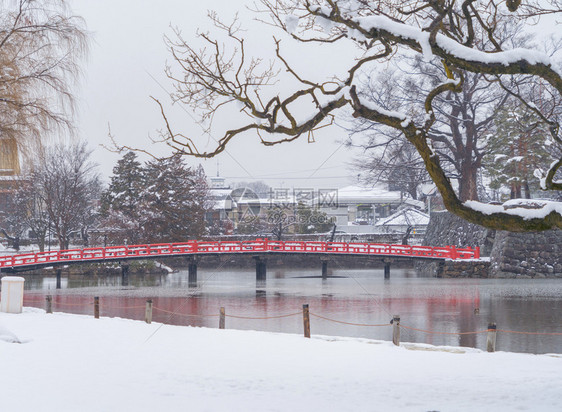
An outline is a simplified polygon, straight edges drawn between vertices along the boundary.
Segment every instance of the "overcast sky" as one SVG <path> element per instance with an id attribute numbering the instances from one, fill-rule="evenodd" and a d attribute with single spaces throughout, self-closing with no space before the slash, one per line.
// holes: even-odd
<path id="1" fill-rule="evenodd" d="M 84 64 L 84 74 L 79 93 L 79 110 L 78 123 L 81 137 L 87 140 L 95 151 L 93 159 L 100 164 L 102 173 L 107 177 L 120 156 L 99 147 L 108 143 L 108 125 L 119 143 L 146 149 L 157 155 L 166 154 L 165 145 L 153 145 L 148 136 L 157 136 L 157 132 L 163 125 L 159 110 L 149 96 L 155 96 L 170 106 L 168 92 L 173 89 L 170 82 L 164 75 L 164 67 L 169 56 L 163 41 L 163 34 L 171 34 L 170 24 L 179 27 L 186 39 L 195 38 L 197 27 L 208 27 L 206 16 L 209 9 L 215 10 L 228 21 L 238 10 L 248 31 L 246 36 L 254 41 L 249 47 L 253 53 L 271 52 L 272 48 L 272 29 L 252 20 L 252 15 L 243 6 L 249 2 L 224 0 L 192 1 L 168 0 L 164 1 L 146 0 L 71 0 L 74 13 L 83 17 L 92 36 L 89 58 Z M 345 186 L 355 181 L 354 174 L 346 164 L 351 160 L 351 152 L 340 144 L 347 134 L 335 125 L 316 133 L 316 143 L 308 144 L 305 136 L 301 142 L 267 148 L 259 144 L 257 136 L 245 135 L 232 142 L 227 152 L 202 163 L 208 175 L 216 175 L 217 160 L 220 164 L 220 173 L 231 181 L 265 180 L 269 185 L 276 187 L 315 187 L 328 188 Z M 179 109 L 169 109 L 176 128 L 203 142 L 212 141 L 192 119 L 189 113 Z M 302 64 L 305 71 L 313 67 L 314 60 L 310 56 L 311 50 L 299 51 L 286 42 L 289 57 Z M 198 160 L 189 158 L 189 164 L 198 164 Z"/>

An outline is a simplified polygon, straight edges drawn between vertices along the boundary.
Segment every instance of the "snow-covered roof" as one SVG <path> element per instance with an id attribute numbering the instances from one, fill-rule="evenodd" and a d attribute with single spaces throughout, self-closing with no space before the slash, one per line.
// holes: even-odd
<path id="1" fill-rule="evenodd" d="M 228 188 L 210 188 L 209 192 L 212 197 L 219 199 L 223 199 L 225 198 L 232 193 L 232 189 Z"/>
<path id="2" fill-rule="evenodd" d="M 429 215 L 418 210 L 411 208 L 405 208 L 377 222 L 374 226 L 421 226 L 428 225 L 430 217 Z"/>
<path id="3" fill-rule="evenodd" d="M 240 208 L 245 207 L 260 207 L 264 209 L 271 207 L 294 207 L 299 203 L 293 199 L 270 199 L 266 198 L 248 199 L 241 199 L 234 202 L 230 199 L 225 198 L 219 199 L 214 199 L 212 208 L 215 210 L 222 209 L 226 209 L 230 210 L 234 207 Z"/>
<path id="4" fill-rule="evenodd" d="M 405 194 L 398 191 L 390 191 L 380 185 L 372 187 L 368 187 L 355 185 L 351 185 L 330 193 L 326 198 L 336 200 L 340 204 L 361 204 L 390 203 L 394 203 L 398 204 L 403 202 L 416 207 L 423 207 L 424 203 L 407 197 Z"/>

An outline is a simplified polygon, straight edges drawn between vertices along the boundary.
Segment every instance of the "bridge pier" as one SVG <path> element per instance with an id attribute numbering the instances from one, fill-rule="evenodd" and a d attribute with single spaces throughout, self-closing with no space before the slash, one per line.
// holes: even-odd
<path id="1" fill-rule="evenodd" d="M 322 267 L 322 277 L 323 279 L 327 279 L 328 275 L 328 263 L 327 259 L 321 259 Z"/>
<path id="2" fill-rule="evenodd" d="M 62 269 L 58 268 L 56 270 L 56 289 L 61 289 L 61 279 Z"/>
<path id="3" fill-rule="evenodd" d="M 388 258 L 384 258 L 383 260 L 384 266 L 384 279 L 390 279 L 390 267 L 393 260 Z"/>
<path id="4" fill-rule="evenodd" d="M 260 256 L 253 256 L 253 260 L 254 258 L 256 262 L 256 281 L 260 282 L 261 281 L 265 281 L 266 279 L 266 274 L 267 270 L 266 263 L 266 258 L 264 258 Z"/>
<path id="5" fill-rule="evenodd" d="M 188 287 L 197 287 L 197 260 L 194 258 L 189 258 L 188 261 Z"/>
<path id="6" fill-rule="evenodd" d="M 129 265 L 127 264 L 121 264 L 122 285 L 123 286 L 129 286 Z"/>

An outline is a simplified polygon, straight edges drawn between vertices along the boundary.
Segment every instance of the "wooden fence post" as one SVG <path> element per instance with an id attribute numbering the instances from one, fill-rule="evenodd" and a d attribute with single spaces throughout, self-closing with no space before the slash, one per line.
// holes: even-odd
<path id="1" fill-rule="evenodd" d="M 46 313 L 51 314 L 52 314 L 52 297 L 53 296 L 49 295 L 47 296 L 46 297 Z"/>
<path id="2" fill-rule="evenodd" d="M 304 333 L 304 337 L 306 338 L 310 338 L 310 322 L 309 309 L 309 305 L 307 304 L 303 304 L 303 317 Z"/>
<path id="3" fill-rule="evenodd" d="M 100 312 L 99 309 L 99 297 L 94 297 L 94 317 L 97 319 L 99 319 Z"/>
<path id="4" fill-rule="evenodd" d="M 152 319 L 152 313 L 153 303 L 152 299 L 150 299 L 146 301 L 145 318 L 146 323 L 149 324 L 151 323 Z"/>
<path id="5" fill-rule="evenodd" d="M 225 329 L 225 308 L 223 307 L 220 308 L 219 325 L 219 329 Z"/>
<path id="6" fill-rule="evenodd" d="M 496 323 L 490 323 L 488 324 L 487 343 L 487 352 L 495 352 L 496 340 L 496 336 L 497 330 Z"/>
<path id="7" fill-rule="evenodd" d="M 400 316 L 398 315 L 394 315 L 393 318 L 392 322 L 393 326 L 393 343 L 398 346 L 400 345 Z"/>

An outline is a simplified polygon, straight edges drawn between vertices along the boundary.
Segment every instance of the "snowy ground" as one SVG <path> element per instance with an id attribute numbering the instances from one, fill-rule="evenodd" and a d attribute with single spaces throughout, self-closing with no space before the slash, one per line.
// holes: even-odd
<path id="1" fill-rule="evenodd" d="M 26 308 L 21 315 L 0 313 L 0 411 L 293 411 L 510 411 L 514 410 L 547 411 L 562 411 L 562 355 L 537 355 L 506 353 L 488 353 L 466 348 L 438 348 L 425 345 L 406 345 L 398 348 L 387 342 L 314 336 L 311 340 L 296 335 L 172 326 L 111 318 L 95 319 L 89 316 L 62 314 L 46 315 L 43 310 Z M 15 336 L 24 343 L 11 343 Z"/>

